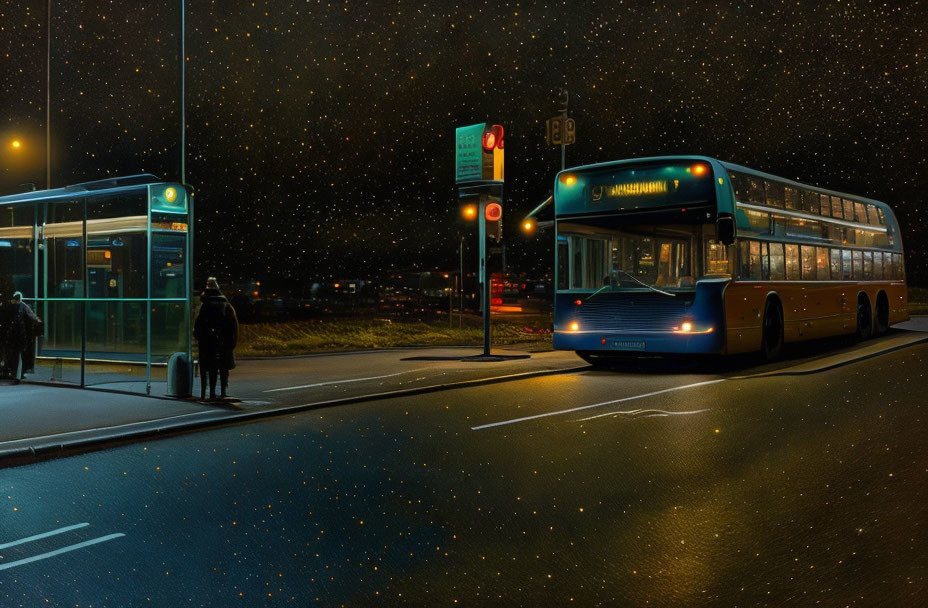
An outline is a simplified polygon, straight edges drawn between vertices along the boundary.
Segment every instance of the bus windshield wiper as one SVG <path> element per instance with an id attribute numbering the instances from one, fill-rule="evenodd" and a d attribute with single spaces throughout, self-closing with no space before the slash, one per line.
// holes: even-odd
<path id="1" fill-rule="evenodd" d="M 630 273 L 622 269 L 618 268 L 614 268 L 612 272 L 620 272 L 629 278 L 636 283 L 648 289 L 664 295 L 675 297 L 676 294 L 659 289 L 642 281 Z"/>

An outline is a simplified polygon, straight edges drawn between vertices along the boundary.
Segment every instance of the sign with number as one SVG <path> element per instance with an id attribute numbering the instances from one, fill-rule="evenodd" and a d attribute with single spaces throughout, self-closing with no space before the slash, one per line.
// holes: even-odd
<path id="1" fill-rule="evenodd" d="M 569 145 L 575 143 L 576 139 L 576 129 L 574 119 L 560 116 L 546 120 L 546 140 L 549 145 Z"/>

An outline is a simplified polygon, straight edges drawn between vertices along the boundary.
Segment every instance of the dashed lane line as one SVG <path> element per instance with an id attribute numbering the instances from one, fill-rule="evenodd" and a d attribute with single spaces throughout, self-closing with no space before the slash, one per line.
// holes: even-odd
<path id="1" fill-rule="evenodd" d="M 0 564 L 0 570 L 3 570 L 34 562 L 52 557 L 72 551 L 125 536 L 122 532 L 112 534 L 71 545 L 52 551 L 19 560 L 13 562 Z"/>
<path id="2" fill-rule="evenodd" d="M 1 544 L 0 545 L 0 550 L 38 540 L 44 538 L 89 526 L 89 523 L 81 523 L 64 527 L 47 532 L 38 534 L 21 539 Z"/>
<path id="3" fill-rule="evenodd" d="M 297 386 L 272 389 L 263 391 L 267 393 L 296 390 L 317 387 L 357 382 L 394 377 L 399 375 L 413 373 L 427 368 L 418 368 L 411 370 L 407 370 L 390 374 L 371 377 L 350 379 L 331 381 Z"/>

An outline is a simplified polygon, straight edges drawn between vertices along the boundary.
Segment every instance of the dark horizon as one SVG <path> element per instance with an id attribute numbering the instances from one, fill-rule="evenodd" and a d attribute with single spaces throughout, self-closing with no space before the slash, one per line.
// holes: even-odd
<path id="1" fill-rule="evenodd" d="M 567 154 L 568 166 L 643 156 L 701 153 L 803 182 L 886 201 L 894 208 L 902 226 L 910 282 L 928 284 L 928 264 L 918 255 L 926 245 L 917 197 L 926 162 L 920 134 L 925 132 L 925 16 L 917 10 L 831 2 L 808 8 L 774 1 L 748 11 L 727 3 L 711 8 L 665 4 L 640 9 L 597 2 L 527 9 L 504 3 L 467 12 L 440 1 L 423 6 L 397 2 L 385 12 L 374 4 L 318 7 L 265 3 L 221 12 L 191 4 L 187 8 L 187 180 L 197 190 L 197 272 L 237 282 L 255 279 L 273 286 L 312 280 L 382 275 L 391 269 L 456 269 L 460 222 L 454 186 L 454 128 L 475 122 L 497 122 L 506 127 L 506 238 L 510 265 L 519 270 L 546 268 L 554 257 L 549 238 L 524 239 L 516 222 L 548 195 L 560 163 L 560 149 L 544 145 L 544 121 L 557 113 L 557 89 L 567 86 L 579 137 Z M 174 180 L 179 174 L 178 7 L 108 7 L 106 14 L 82 2 L 52 8 L 52 186 L 147 171 Z M 2 129 L 4 162 L 0 177 L 0 194 L 12 193 L 25 181 L 45 186 L 45 2 L 2 2 L 7 37 L 3 100 L 10 112 Z M 6 143 L 15 135 L 29 148 L 15 154 Z"/>

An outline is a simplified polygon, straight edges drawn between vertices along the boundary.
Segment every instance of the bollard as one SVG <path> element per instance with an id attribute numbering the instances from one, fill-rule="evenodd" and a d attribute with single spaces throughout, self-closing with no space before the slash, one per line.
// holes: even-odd
<path id="1" fill-rule="evenodd" d="M 167 376 L 167 396 L 179 398 L 187 398 L 191 396 L 193 385 L 193 379 L 191 375 L 189 361 L 187 353 L 183 352 L 176 352 L 168 359 Z"/>

